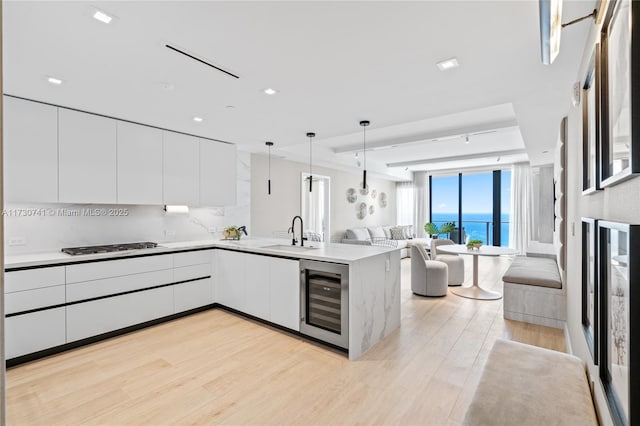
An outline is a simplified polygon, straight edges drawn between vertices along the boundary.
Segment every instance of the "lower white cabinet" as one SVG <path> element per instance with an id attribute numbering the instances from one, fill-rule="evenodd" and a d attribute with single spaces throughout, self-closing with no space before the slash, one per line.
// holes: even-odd
<path id="1" fill-rule="evenodd" d="M 204 306 L 209 305 L 213 303 L 213 292 L 212 279 L 208 278 L 175 285 L 173 286 L 174 294 L 174 312 L 177 313 Z"/>
<path id="2" fill-rule="evenodd" d="M 223 305 L 288 328 L 299 332 L 300 287 L 299 270 L 299 262 L 295 260 L 237 252 L 220 250 L 217 255 L 215 280 L 216 284 L 216 301 Z"/>
<path id="3" fill-rule="evenodd" d="M 274 258 L 269 258 L 269 262 L 270 314 L 270 321 L 293 330 L 299 331 L 300 325 L 300 280 L 299 261 L 286 259 Z"/>
<path id="4" fill-rule="evenodd" d="M 244 312 L 245 306 L 246 258 L 249 254 L 233 251 L 219 250 L 216 256 L 215 269 L 215 279 L 216 301 L 225 306 Z"/>
<path id="5" fill-rule="evenodd" d="M 270 260 L 271 258 L 264 256 L 245 254 L 246 258 L 245 303 L 245 312 L 256 317 L 266 320 L 270 320 L 269 286 L 268 275 Z"/>
<path id="6" fill-rule="evenodd" d="M 60 307 L 26 314 L 9 317 L 5 319 L 5 358 L 9 359 L 64 344 L 66 342 L 65 335 L 65 307 Z"/>
<path id="7" fill-rule="evenodd" d="M 87 302 L 67 306 L 67 319 L 66 323 L 67 335 L 67 342 L 70 342 L 97 335 L 129 326 L 170 315 L 174 313 L 174 289 L 170 286 L 144 291 Z"/>

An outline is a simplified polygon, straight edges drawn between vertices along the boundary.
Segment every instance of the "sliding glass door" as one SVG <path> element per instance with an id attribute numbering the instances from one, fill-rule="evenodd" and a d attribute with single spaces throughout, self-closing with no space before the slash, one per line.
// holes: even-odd
<path id="1" fill-rule="evenodd" d="M 493 245 L 493 212 L 494 208 L 493 195 L 493 172 L 488 173 L 466 174 L 462 174 L 462 227 L 463 231 L 462 242 L 466 242 L 468 239 L 481 240 L 483 245 Z"/>
<path id="2" fill-rule="evenodd" d="M 430 177 L 430 222 L 434 224 L 440 229 L 447 223 L 453 223 L 455 226 L 454 231 L 454 235 L 442 235 L 446 238 L 455 237 L 455 233 L 457 233 L 459 221 L 459 175 L 452 176 L 434 176 Z M 452 238 L 455 242 L 458 238 Z"/>

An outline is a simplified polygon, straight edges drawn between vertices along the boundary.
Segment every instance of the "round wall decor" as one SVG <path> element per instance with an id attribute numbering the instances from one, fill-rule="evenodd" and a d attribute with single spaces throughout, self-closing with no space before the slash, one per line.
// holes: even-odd
<path id="1" fill-rule="evenodd" d="M 362 202 L 357 206 L 357 212 L 356 214 L 357 218 L 361 220 L 365 218 L 367 214 L 367 207 L 366 203 Z"/>
<path id="2" fill-rule="evenodd" d="M 369 206 L 369 214 L 372 215 L 373 215 L 375 211 L 375 207 L 373 204 Z"/>
<path id="3" fill-rule="evenodd" d="M 355 189 L 353 188 L 349 188 L 348 190 L 347 188 L 346 195 L 347 201 L 350 203 L 355 203 L 357 199 L 357 193 Z"/>
<path id="4" fill-rule="evenodd" d="M 375 199 L 377 195 L 377 191 L 374 189 L 372 189 L 371 194 L 371 198 L 374 199 Z"/>

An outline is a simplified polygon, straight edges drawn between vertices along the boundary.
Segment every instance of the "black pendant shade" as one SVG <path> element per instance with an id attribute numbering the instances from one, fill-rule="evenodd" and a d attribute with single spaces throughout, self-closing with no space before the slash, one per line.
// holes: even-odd
<path id="1" fill-rule="evenodd" d="M 309 132 L 305 135 L 309 138 L 309 192 L 312 192 L 312 179 L 313 181 L 312 174 L 312 144 L 311 142 L 312 138 L 316 136 L 314 132 Z"/>
<path id="2" fill-rule="evenodd" d="M 367 120 L 363 120 L 359 123 L 363 128 L 363 185 L 361 189 L 366 190 L 367 185 L 366 178 L 367 171 L 366 170 L 366 127 L 370 125 L 370 122 Z"/>
<path id="3" fill-rule="evenodd" d="M 268 153 L 269 151 L 268 158 L 268 195 L 271 195 L 271 181 L 270 177 L 271 167 L 271 147 L 275 144 L 272 142 L 268 141 L 264 143 L 268 148 Z"/>

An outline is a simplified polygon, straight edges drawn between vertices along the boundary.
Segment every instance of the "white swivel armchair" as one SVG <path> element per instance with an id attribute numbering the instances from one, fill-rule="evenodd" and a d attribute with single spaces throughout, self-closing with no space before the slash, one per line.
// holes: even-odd
<path id="1" fill-rule="evenodd" d="M 458 286 L 463 284 L 464 280 L 464 259 L 460 256 L 456 254 L 450 254 L 438 253 L 437 247 L 445 245 L 453 245 L 454 241 L 447 239 L 433 239 L 431 242 L 431 253 L 432 259 L 446 263 L 448 267 L 448 286 Z"/>
<path id="2" fill-rule="evenodd" d="M 418 244 L 411 246 L 411 287 L 413 293 L 424 296 L 443 296 L 447 295 L 448 277 L 447 265 L 441 261 L 430 260 L 423 246 Z"/>

